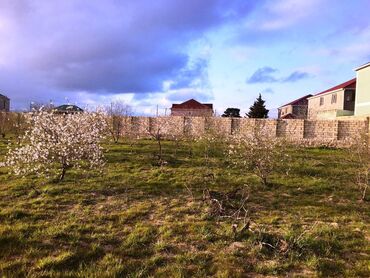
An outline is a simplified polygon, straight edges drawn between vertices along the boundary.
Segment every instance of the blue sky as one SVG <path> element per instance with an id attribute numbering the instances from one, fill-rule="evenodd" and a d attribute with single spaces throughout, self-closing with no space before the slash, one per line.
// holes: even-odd
<path id="1" fill-rule="evenodd" d="M 354 68 L 370 61 L 370 1 L 366 0 L 269 0 L 250 1 L 246 0 L 159 0 L 155 1 L 143 0 L 130 1 L 120 0 L 58 0 L 54 1 L 0 0 L 0 92 L 11 97 L 13 110 L 27 108 L 30 102 L 76 103 L 82 107 L 108 104 L 113 100 L 122 100 L 131 105 L 137 114 L 154 114 L 158 104 L 161 113 L 173 103 L 178 103 L 191 98 L 213 103 L 218 113 L 222 113 L 227 107 L 239 107 L 244 113 L 261 92 L 274 116 L 277 107 L 303 95 L 320 91 L 355 77 Z"/>

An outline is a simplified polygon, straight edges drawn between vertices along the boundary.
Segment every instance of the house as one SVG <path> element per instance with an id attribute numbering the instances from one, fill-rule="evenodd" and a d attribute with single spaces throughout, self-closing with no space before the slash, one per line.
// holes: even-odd
<path id="1" fill-rule="evenodd" d="M 71 105 L 67 104 L 69 105 L 62 105 L 55 108 L 54 107 L 54 112 L 58 114 L 72 114 L 81 113 L 85 111 L 79 107 L 75 105 Z"/>
<path id="2" fill-rule="evenodd" d="M 312 96 L 313 95 L 309 94 L 284 105 L 278 108 L 278 118 L 281 119 L 306 119 L 307 117 L 308 105 L 308 98 Z"/>
<path id="3" fill-rule="evenodd" d="M 187 101 L 180 104 L 173 104 L 171 110 L 171 116 L 179 116 L 204 117 L 209 116 L 207 117 L 213 116 L 213 104 L 203 104 L 193 99 L 191 99 Z"/>
<path id="4" fill-rule="evenodd" d="M 368 63 L 363 65 L 356 69 L 355 69 L 357 77 L 356 90 L 356 94 L 354 114 L 356 116 L 369 116 L 370 114 L 370 62 Z"/>
<path id="5" fill-rule="evenodd" d="M 348 81 L 316 94 L 308 98 L 308 119 L 334 119 L 340 116 L 349 116 L 354 115 L 355 108 L 356 86 L 356 78 L 355 78 Z"/>
<path id="6" fill-rule="evenodd" d="M 9 112 L 10 110 L 10 100 L 7 96 L 0 94 L 0 111 L 3 112 Z"/>

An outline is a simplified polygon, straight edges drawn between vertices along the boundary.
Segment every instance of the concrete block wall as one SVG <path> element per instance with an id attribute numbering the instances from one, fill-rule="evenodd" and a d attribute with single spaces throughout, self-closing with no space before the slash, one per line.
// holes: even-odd
<path id="1" fill-rule="evenodd" d="M 334 120 L 305 120 L 304 123 L 304 138 L 307 139 L 313 139 L 326 141 L 337 140 L 338 136 L 338 121 Z"/>
<path id="2" fill-rule="evenodd" d="M 179 136 L 184 134 L 184 117 L 176 116 L 172 117 L 150 117 L 149 120 L 149 129 L 151 133 L 155 134 L 159 132 L 165 136 L 169 137 L 174 136 Z"/>
<path id="3" fill-rule="evenodd" d="M 195 137 L 197 137 L 201 136 L 205 133 L 206 119 L 207 118 L 201 117 L 185 117 L 184 120 L 184 128 L 185 132 L 188 132 L 188 135 Z"/>
<path id="4" fill-rule="evenodd" d="M 277 120 L 267 119 L 256 119 L 255 122 L 255 130 L 263 132 L 265 134 L 267 134 L 272 137 L 276 137 L 277 135 L 278 129 L 277 131 L 278 126 L 278 122 Z"/>
<path id="5" fill-rule="evenodd" d="M 205 118 L 205 127 L 206 131 L 211 131 L 217 134 L 224 136 L 230 135 L 232 132 L 232 122 L 231 118 L 215 117 L 207 117 L 209 118 Z"/>
<path id="6" fill-rule="evenodd" d="M 370 129 L 369 119 L 337 120 L 309 120 L 293 119 L 285 120 L 263 119 L 233 118 L 207 117 L 185 117 L 178 116 L 174 117 L 161 117 L 157 118 L 151 117 L 131 117 L 131 129 L 133 133 L 140 137 L 148 137 L 148 130 L 153 130 L 159 122 L 165 123 L 167 135 L 187 135 L 195 137 L 201 136 L 211 130 L 217 134 L 225 136 L 233 134 L 252 134 L 258 130 L 262 130 L 270 135 L 289 139 L 295 141 L 325 141 L 329 142 L 334 141 L 343 141 L 354 138 L 360 134 L 368 133 Z"/>
<path id="7" fill-rule="evenodd" d="M 362 135 L 368 131 L 369 127 L 369 120 L 343 120 L 338 122 L 338 140 L 344 140 L 348 139 L 355 138 Z"/>
<path id="8" fill-rule="evenodd" d="M 277 136 L 279 137 L 283 137 L 288 138 L 294 140 L 299 140 L 304 138 L 304 129 L 305 131 L 304 122 L 306 121 L 299 119 L 292 119 L 290 120 L 281 120 L 277 121 Z"/>
<path id="9" fill-rule="evenodd" d="M 241 118 L 240 120 L 238 133 L 244 135 L 252 134 L 255 132 L 256 126 L 256 119 Z"/>

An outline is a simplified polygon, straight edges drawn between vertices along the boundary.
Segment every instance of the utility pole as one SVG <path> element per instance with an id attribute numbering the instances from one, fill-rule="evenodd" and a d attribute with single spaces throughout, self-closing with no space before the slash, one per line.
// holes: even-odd
<path id="1" fill-rule="evenodd" d="M 158 104 L 157 103 L 156 110 L 156 115 L 158 118 L 159 114 L 158 108 L 159 109 Z"/>

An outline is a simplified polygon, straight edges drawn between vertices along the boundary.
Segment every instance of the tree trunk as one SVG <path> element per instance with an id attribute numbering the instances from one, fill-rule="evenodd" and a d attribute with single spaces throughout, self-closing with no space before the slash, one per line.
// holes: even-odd
<path id="1" fill-rule="evenodd" d="M 262 176 L 262 178 L 261 176 L 262 182 L 264 186 L 268 186 L 268 181 L 266 176 Z"/>
<path id="2" fill-rule="evenodd" d="M 62 166 L 62 171 L 59 178 L 59 181 L 63 181 L 67 170 L 67 166 L 65 165 Z"/>
<path id="3" fill-rule="evenodd" d="M 161 140 L 158 136 L 157 140 L 159 149 L 159 161 L 162 161 L 162 149 Z"/>
<path id="4" fill-rule="evenodd" d="M 361 200 L 364 201 L 365 201 L 366 197 L 367 189 L 368 188 L 368 184 L 365 184 L 362 194 L 362 196 Z"/>

